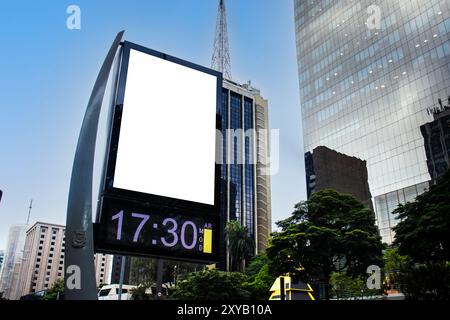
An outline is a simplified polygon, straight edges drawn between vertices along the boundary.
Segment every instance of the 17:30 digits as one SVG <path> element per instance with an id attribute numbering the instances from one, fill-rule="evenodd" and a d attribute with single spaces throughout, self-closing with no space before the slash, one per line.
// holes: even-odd
<path id="1" fill-rule="evenodd" d="M 163 227 L 168 227 L 167 232 L 170 237 L 160 237 L 160 241 L 164 247 L 171 248 L 176 246 L 180 241 L 183 248 L 187 250 L 191 250 L 195 248 L 198 240 L 199 233 L 199 229 L 193 221 L 187 220 L 182 223 L 180 234 L 178 234 L 178 222 L 172 218 L 165 218 L 162 222 Z M 140 219 L 140 223 L 134 233 L 133 242 L 137 243 L 142 230 L 149 220 L 151 216 L 147 214 L 136 213 L 132 212 L 131 214 L 131 218 Z M 122 240 L 122 236 L 124 216 L 124 211 L 122 210 L 112 217 L 112 221 L 118 220 L 116 238 L 118 240 Z M 187 239 L 187 231 L 190 227 L 192 233 L 191 239 Z M 154 239 L 151 244 L 156 245 L 158 240 Z M 152 226 L 156 229 L 159 227 L 156 223 Z M 209 225 L 205 225 L 205 227 L 210 227 Z"/>

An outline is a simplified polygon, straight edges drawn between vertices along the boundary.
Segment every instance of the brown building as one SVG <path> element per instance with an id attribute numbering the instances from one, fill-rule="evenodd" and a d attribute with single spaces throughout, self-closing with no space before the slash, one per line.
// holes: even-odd
<path id="1" fill-rule="evenodd" d="M 305 162 L 307 186 L 308 198 L 315 192 L 326 189 L 332 189 L 342 193 L 347 193 L 352 195 L 373 210 L 370 191 L 368 181 L 368 177 L 366 161 L 340 153 L 323 146 L 319 146 L 313 150 L 313 154 L 309 152 L 305 154 Z"/>

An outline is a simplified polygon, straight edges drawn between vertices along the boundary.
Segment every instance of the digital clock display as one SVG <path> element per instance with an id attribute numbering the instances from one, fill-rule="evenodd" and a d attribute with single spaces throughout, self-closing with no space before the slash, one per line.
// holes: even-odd
<path id="1" fill-rule="evenodd" d="M 117 84 L 111 116 L 107 150 L 103 171 L 95 229 L 95 252 L 134 256 L 151 257 L 184 261 L 212 263 L 222 261 L 225 248 L 223 225 L 220 215 L 220 164 L 216 163 L 216 153 L 221 147 L 216 138 L 216 130 L 221 130 L 216 110 L 221 106 L 222 84 L 222 73 L 125 41 L 121 47 L 120 64 L 116 78 Z"/>
<path id="2" fill-rule="evenodd" d="M 122 252 L 130 255 L 153 256 L 160 256 L 175 259 L 181 259 L 186 258 L 190 260 L 207 261 L 215 262 L 218 251 L 217 247 L 218 225 L 218 217 L 210 215 L 203 216 L 199 215 L 191 216 L 173 210 L 138 205 L 131 201 L 103 197 L 101 221 L 96 227 L 96 248 L 98 252 L 109 253 Z"/>

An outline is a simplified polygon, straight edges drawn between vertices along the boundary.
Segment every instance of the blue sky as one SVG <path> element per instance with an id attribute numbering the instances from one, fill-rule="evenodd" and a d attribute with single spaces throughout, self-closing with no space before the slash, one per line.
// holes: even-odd
<path id="1" fill-rule="evenodd" d="M 25 223 L 30 199 L 35 199 L 30 222 L 41 221 L 64 224 L 73 157 L 84 112 L 97 74 L 112 41 L 118 31 L 125 29 L 127 40 L 206 66 L 210 66 L 218 0 L 136 0 L 118 1 L 104 0 L 40 1 L 8 0 L 2 2 L 0 13 L 0 32 L 2 43 L 0 54 L 1 86 L 0 123 L 0 187 L 4 192 L 0 208 L 0 250 L 5 248 L 8 229 L 11 224 Z M 271 129 L 280 129 L 280 169 L 278 174 L 272 177 L 272 220 L 277 221 L 288 216 L 292 211 L 294 204 L 306 198 L 301 131 L 301 114 L 299 100 L 292 0 L 227 0 L 233 80 L 243 83 L 250 79 L 253 85 L 261 90 L 263 96 L 269 100 Z M 67 7 L 73 3 L 81 8 L 81 30 L 66 29 Z"/>

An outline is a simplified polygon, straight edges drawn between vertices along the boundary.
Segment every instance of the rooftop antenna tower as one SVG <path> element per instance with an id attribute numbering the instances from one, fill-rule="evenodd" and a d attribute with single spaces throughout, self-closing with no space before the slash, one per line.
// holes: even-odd
<path id="1" fill-rule="evenodd" d="M 224 78 L 231 80 L 231 63 L 229 46 L 227 25 L 226 12 L 225 0 L 220 0 L 219 5 L 217 19 L 215 36 L 214 45 L 214 50 L 211 67 L 219 72 L 223 73 Z"/>
<path id="2" fill-rule="evenodd" d="M 30 216 L 32 208 L 33 200 L 31 199 L 29 207 L 28 215 L 26 225 L 29 225 Z"/>

